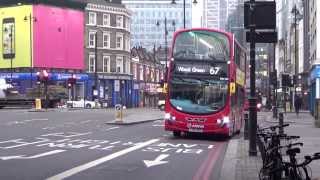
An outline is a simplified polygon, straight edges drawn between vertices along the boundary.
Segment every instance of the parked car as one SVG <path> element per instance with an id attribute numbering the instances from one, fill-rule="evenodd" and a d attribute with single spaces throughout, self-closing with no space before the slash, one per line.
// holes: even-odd
<path id="1" fill-rule="evenodd" d="M 159 100 L 158 103 L 158 107 L 160 110 L 164 110 L 165 104 L 165 100 Z"/>
<path id="2" fill-rule="evenodd" d="M 67 101 L 67 107 L 80 108 L 95 108 L 100 107 L 100 104 L 93 101 L 92 101 L 81 99 L 82 100 L 70 101 L 71 100 Z"/>

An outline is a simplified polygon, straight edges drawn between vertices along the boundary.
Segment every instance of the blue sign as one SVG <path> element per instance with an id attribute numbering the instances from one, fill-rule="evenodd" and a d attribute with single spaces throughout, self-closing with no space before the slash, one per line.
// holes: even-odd
<path id="1" fill-rule="evenodd" d="M 320 66 L 313 66 L 315 67 L 311 69 L 313 70 L 310 72 L 310 77 L 311 81 L 317 78 L 320 78 Z"/>
<path id="2" fill-rule="evenodd" d="M 67 80 L 67 79 L 72 77 L 72 74 L 62 73 L 49 73 L 49 78 L 50 80 L 59 81 L 63 81 Z M 31 73 L 12 73 L 12 79 L 15 80 L 29 80 L 31 76 Z M 88 80 L 88 75 L 86 74 L 75 74 L 77 80 L 82 81 Z M 0 73 L 0 78 L 5 79 L 11 79 L 11 73 Z M 32 79 L 36 79 L 37 75 L 36 73 L 32 73 Z"/>

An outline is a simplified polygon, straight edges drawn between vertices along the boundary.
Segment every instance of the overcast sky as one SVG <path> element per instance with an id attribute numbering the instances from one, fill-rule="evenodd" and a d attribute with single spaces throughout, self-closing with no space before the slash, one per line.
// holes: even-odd
<path id="1" fill-rule="evenodd" d="M 198 3 L 195 5 L 193 5 L 192 14 L 193 18 L 192 16 L 192 27 L 201 27 L 201 16 L 203 12 L 202 13 L 203 9 L 202 11 L 203 4 L 203 0 L 197 0 Z"/>

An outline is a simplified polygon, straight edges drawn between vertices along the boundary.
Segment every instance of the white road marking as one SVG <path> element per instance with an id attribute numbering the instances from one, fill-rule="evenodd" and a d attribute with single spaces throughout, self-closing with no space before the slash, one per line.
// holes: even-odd
<path id="1" fill-rule="evenodd" d="M 215 145 L 210 145 L 209 144 L 208 149 L 212 149 L 214 146 Z"/>
<path id="2" fill-rule="evenodd" d="M 37 121 L 47 121 L 49 120 L 44 118 L 42 119 L 30 119 L 18 121 L 8 122 L 7 125 L 22 124 L 24 124 L 28 122 Z"/>
<path id="3" fill-rule="evenodd" d="M 148 141 L 147 141 L 135 146 L 122 150 L 112 154 L 98 159 L 87 163 L 73 168 L 71 169 L 61 173 L 48 178 L 45 180 L 60 180 L 71 176 L 80 172 L 88 169 L 93 167 L 111 160 L 129 153 L 133 151 L 137 150 L 152 144 L 160 140 L 158 139 L 152 139 Z"/>
<path id="4" fill-rule="evenodd" d="M 118 144 L 122 142 L 120 141 L 115 141 L 117 142 L 110 143 L 110 145 Z"/>
<path id="5" fill-rule="evenodd" d="M 161 124 L 156 124 L 152 126 L 156 127 L 163 127 L 165 125 Z"/>
<path id="6" fill-rule="evenodd" d="M 82 133 L 72 132 L 68 132 L 64 133 L 63 132 L 59 133 L 53 133 L 42 135 L 40 136 L 46 137 L 51 136 L 58 137 L 62 137 L 67 138 L 81 136 L 90 134 L 93 132 Z"/>
<path id="7" fill-rule="evenodd" d="M 91 122 L 93 120 L 88 120 L 80 122 L 80 124 L 85 124 Z"/>
<path id="8" fill-rule="evenodd" d="M 37 121 L 48 121 L 48 119 L 47 118 L 43 118 L 41 119 L 37 119 L 25 120 L 26 122 Z"/>
<path id="9" fill-rule="evenodd" d="M 103 131 L 110 131 L 111 130 L 121 128 L 119 127 L 113 127 L 109 128 Z"/>
<path id="10" fill-rule="evenodd" d="M 54 151 L 50 151 L 45 153 L 38 154 L 33 156 L 25 157 L 25 155 L 9 156 L 0 157 L 1 160 L 5 160 L 18 159 L 33 159 L 42 157 L 51 155 L 59 153 L 66 151 L 67 150 L 52 150 Z"/>
<path id="11" fill-rule="evenodd" d="M 170 155 L 168 154 L 160 154 L 156 159 L 152 161 L 150 160 L 143 160 L 144 163 L 148 168 L 154 166 L 162 164 L 168 163 L 168 161 L 161 161 L 164 159 L 168 157 Z"/>
<path id="12" fill-rule="evenodd" d="M 19 147 L 30 145 L 41 143 L 47 142 L 50 140 L 46 138 L 35 138 L 40 140 L 41 141 L 31 142 L 25 142 L 21 141 L 24 139 L 17 139 L 1 142 L 0 143 L 0 144 L 8 142 L 10 142 L 18 144 L 18 145 L 9 146 L 5 147 L 0 147 L 0 149 L 9 149 Z"/>

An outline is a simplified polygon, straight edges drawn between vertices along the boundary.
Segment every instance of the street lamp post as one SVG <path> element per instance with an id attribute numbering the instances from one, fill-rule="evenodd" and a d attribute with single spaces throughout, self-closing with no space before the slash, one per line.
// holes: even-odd
<path id="1" fill-rule="evenodd" d="M 165 32 L 165 60 L 166 74 L 167 72 L 167 67 L 168 63 L 167 65 L 168 53 L 168 43 L 167 39 L 168 33 L 167 22 L 167 18 L 165 17 L 164 25 L 165 29 L 164 28 Z M 174 32 L 175 30 L 175 21 L 174 22 L 173 20 L 172 25 L 174 28 Z M 158 20 L 156 24 L 159 28 L 160 25 L 160 23 Z"/>
<path id="2" fill-rule="evenodd" d="M 294 16 L 294 47 L 294 78 L 297 79 L 298 71 L 298 66 L 299 68 L 298 62 L 297 45 L 297 25 L 298 21 L 300 21 L 302 17 L 300 16 L 302 16 L 296 6 L 295 4 L 291 12 Z M 293 102 L 294 102 L 296 94 L 297 82 L 296 80 L 293 85 L 294 89 L 294 91 Z"/>
<path id="3" fill-rule="evenodd" d="M 95 65 L 94 69 L 95 67 L 94 76 L 95 80 L 94 81 L 94 85 L 95 87 L 93 91 L 95 92 L 96 90 L 96 93 L 98 89 L 97 85 L 98 87 L 98 81 L 97 66 L 98 68 L 97 64 L 98 60 L 97 61 L 98 57 L 98 46 L 97 48 L 98 44 L 98 42 L 97 38 L 98 34 L 97 32 L 99 31 L 96 31 L 95 36 Z"/>
<path id="4" fill-rule="evenodd" d="M 24 19 L 24 21 L 28 21 L 29 19 L 29 25 L 30 41 L 30 88 L 32 88 L 33 84 L 32 73 L 33 75 L 33 50 L 32 35 L 32 22 L 36 22 L 36 18 L 31 15 L 33 14 L 29 14 L 29 16 L 25 16 Z"/>
<path id="5" fill-rule="evenodd" d="M 184 30 L 186 27 L 186 22 L 185 17 L 186 19 L 185 15 L 186 17 L 185 13 L 186 15 L 186 0 L 183 0 L 183 18 Z M 176 4 L 175 0 L 172 0 L 171 4 L 172 2 L 172 4 Z M 194 0 L 193 3 L 193 4 L 197 4 L 197 0 Z"/>

